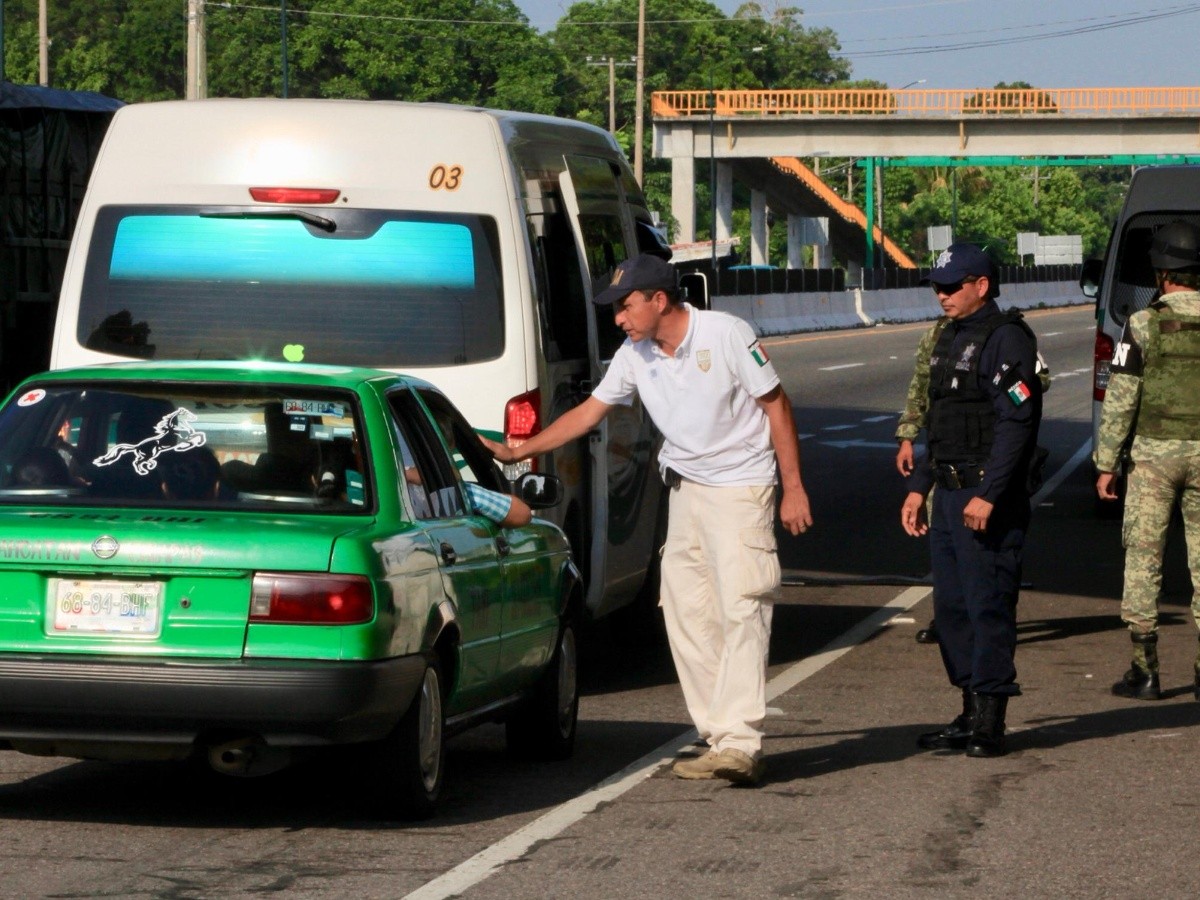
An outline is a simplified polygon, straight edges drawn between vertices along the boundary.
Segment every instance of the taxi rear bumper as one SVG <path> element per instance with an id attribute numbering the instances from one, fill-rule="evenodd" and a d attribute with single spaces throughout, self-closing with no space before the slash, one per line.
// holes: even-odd
<path id="1" fill-rule="evenodd" d="M 0 741 L 19 750 L 25 743 L 195 746 L 232 735 L 252 737 L 281 748 L 355 743 L 386 736 L 410 704 L 423 678 L 425 658 L 418 654 L 384 660 L 353 662 L 246 661 L 161 662 L 127 659 L 66 659 L 43 654 L 0 657 Z"/>

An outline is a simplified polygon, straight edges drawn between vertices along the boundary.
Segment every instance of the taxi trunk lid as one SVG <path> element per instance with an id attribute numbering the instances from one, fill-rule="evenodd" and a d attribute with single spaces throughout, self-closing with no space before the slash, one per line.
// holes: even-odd
<path id="1" fill-rule="evenodd" d="M 51 511 L 8 510 L 0 515 L 0 652 L 129 654 L 193 658 L 241 658 L 246 636 L 254 571 L 328 571 L 334 541 L 352 526 L 337 517 L 224 516 L 193 513 Z"/>

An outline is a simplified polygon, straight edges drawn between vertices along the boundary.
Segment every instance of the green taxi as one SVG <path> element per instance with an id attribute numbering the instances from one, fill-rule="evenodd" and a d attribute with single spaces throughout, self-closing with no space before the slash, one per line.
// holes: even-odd
<path id="1" fill-rule="evenodd" d="M 573 750 L 577 714 L 576 633 L 582 590 L 563 532 L 544 520 L 507 528 L 476 512 L 477 486 L 504 493 L 511 489 L 471 428 L 442 393 L 421 380 L 373 370 L 296 364 L 214 363 L 134 363 L 45 373 L 22 383 L 0 409 L 0 748 L 42 755 L 115 760 L 201 759 L 220 772 L 248 776 L 276 771 L 299 752 L 346 745 L 363 759 L 371 800 L 385 816 L 420 817 L 432 814 L 443 782 L 445 736 L 481 721 L 505 720 L 510 748 L 559 759 Z M 529 473 L 513 489 L 534 509 L 556 502 L 561 487 L 553 477 Z"/>

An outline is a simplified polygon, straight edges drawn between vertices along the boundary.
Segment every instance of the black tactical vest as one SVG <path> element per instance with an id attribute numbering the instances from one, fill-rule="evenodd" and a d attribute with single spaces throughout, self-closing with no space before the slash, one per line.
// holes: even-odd
<path id="1" fill-rule="evenodd" d="M 1036 338 L 1017 310 L 1009 310 L 963 325 L 952 324 L 943 330 L 933 351 L 930 362 L 929 416 L 927 426 L 930 457 L 937 463 L 981 463 L 989 456 L 994 436 L 995 413 L 979 373 L 979 364 L 984 345 L 998 327 L 1008 324 L 1018 324 L 1036 345 Z"/>

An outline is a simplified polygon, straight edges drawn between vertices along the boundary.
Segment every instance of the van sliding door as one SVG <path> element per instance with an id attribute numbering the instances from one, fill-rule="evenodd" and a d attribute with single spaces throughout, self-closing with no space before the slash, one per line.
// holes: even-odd
<path id="1" fill-rule="evenodd" d="M 659 487 L 655 464 L 656 433 L 639 400 L 630 407 L 618 406 L 612 410 L 589 441 L 592 491 L 589 604 L 600 615 L 631 600 L 642 584 L 651 555 L 659 550 L 653 544 Z M 598 281 L 605 286 L 615 266 L 638 251 L 633 217 L 615 164 L 602 158 L 566 155 L 566 171 L 559 176 L 561 192 L 575 234 L 589 306 L 588 325 L 589 363 L 594 384 L 599 382 L 625 334 L 614 324 L 611 307 L 595 307 L 590 303 Z"/>

